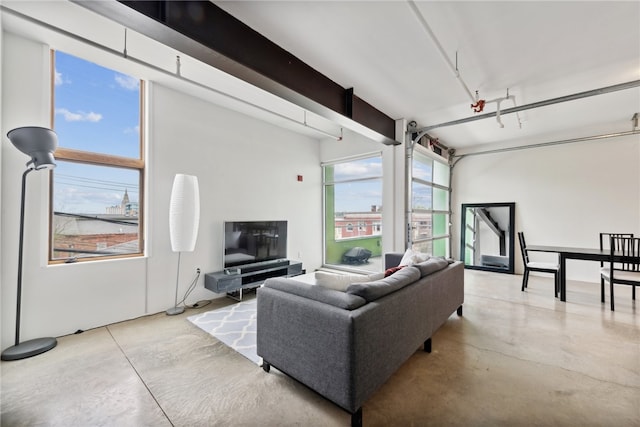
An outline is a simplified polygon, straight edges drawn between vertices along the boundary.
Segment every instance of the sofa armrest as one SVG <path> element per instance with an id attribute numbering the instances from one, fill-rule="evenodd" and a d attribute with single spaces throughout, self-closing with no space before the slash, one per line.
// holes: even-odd
<path id="1" fill-rule="evenodd" d="M 257 288 L 257 353 L 266 362 L 285 373 L 303 383 L 348 411 L 355 411 L 354 367 L 352 362 L 353 340 L 353 312 L 314 300 L 270 287 Z"/>

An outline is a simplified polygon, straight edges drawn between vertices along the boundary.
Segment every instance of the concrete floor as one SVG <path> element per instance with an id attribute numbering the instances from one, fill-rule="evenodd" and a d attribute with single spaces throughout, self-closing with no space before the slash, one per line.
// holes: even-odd
<path id="1" fill-rule="evenodd" d="M 364 425 L 368 426 L 640 426 L 640 317 L 627 287 L 617 287 L 615 313 L 599 301 L 599 285 L 569 281 L 566 304 L 553 297 L 551 277 L 531 276 L 527 293 L 520 292 L 521 277 L 476 271 L 466 271 L 464 317 L 453 316 L 433 337 L 433 351 L 430 355 L 419 350 L 363 406 Z M 58 346 L 49 352 L 26 360 L 1 363 L 1 426 L 349 426 L 350 415 L 273 368 L 269 374 L 184 319 L 197 311 L 189 310 L 183 315 L 170 317 L 162 313 L 60 338 Z M 207 311 L 234 302 L 224 297 L 199 310 Z"/>

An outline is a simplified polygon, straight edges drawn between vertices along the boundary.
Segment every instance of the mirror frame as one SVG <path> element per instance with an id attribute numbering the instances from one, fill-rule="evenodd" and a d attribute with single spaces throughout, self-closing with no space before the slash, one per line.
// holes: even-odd
<path id="1" fill-rule="evenodd" d="M 509 208 L 509 222 L 510 232 L 508 238 L 509 249 L 508 252 L 509 262 L 507 270 L 495 267 L 479 266 L 465 264 L 463 268 L 496 272 L 508 274 L 514 274 L 515 254 L 515 248 L 514 246 L 515 240 L 514 236 L 515 232 L 515 202 L 510 202 L 508 203 L 462 203 L 461 222 L 460 249 L 460 259 L 464 264 L 465 260 L 466 214 L 467 208 L 490 207 L 504 207 Z"/>

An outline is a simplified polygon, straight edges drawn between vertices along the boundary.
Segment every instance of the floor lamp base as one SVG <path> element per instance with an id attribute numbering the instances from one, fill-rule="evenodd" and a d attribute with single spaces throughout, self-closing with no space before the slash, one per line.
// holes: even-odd
<path id="1" fill-rule="evenodd" d="M 38 338 L 32 340 L 26 341 L 14 346 L 8 348 L 3 351 L 1 355 L 1 360 L 9 361 L 14 360 L 18 360 L 34 356 L 49 351 L 57 345 L 57 340 L 54 338 Z"/>
<path id="2" fill-rule="evenodd" d="M 185 308 L 181 306 L 176 306 L 166 310 L 166 314 L 169 315 L 175 315 L 183 313 L 185 310 Z"/>

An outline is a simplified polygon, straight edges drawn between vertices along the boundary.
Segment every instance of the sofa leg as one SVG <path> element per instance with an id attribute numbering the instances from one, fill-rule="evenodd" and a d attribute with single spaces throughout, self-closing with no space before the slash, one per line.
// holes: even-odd
<path id="1" fill-rule="evenodd" d="M 264 361 L 263 362 L 262 367 L 265 372 L 269 373 L 270 371 L 270 366 L 271 366 L 268 362 Z"/>
<path id="2" fill-rule="evenodd" d="M 359 408 L 357 411 L 352 414 L 351 419 L 351 426 L 354 427 L 362 427 L 362 408 Z"/>
<path id="3" fill-rule="evenodd" d="M 432 340 L 433 339 L 429 338 L 424 342 L 424 351 L 428 353 L 431 353 L 432 349 Z"/>
<path id="4" fill-rule="evenodd" d="M 458 316 L 462 316 L 463 314 L 463 307 L 462 305 L 457 308 L 457 314 Z"/>

